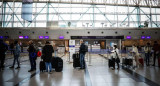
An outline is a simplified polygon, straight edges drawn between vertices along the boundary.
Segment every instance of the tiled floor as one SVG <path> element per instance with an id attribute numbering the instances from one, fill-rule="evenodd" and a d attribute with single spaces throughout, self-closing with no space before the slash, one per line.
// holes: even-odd
<path id="1" fill-rule="evenodd" d="M 14 59 L 7 59 L 5 63 L 6 67 L 5 70 L 1 71 L 0 74 L 0 86 L 151 86 L 150 82 L 155 83 L 156 83 L 156 86 L 159 86 L 160 84 L 160 69 L 157 67 L 141 67 L 134 70 L 130 69 L 131 72 L 126 71 L 126 69 L 113 70 L 109 68 L 108 67 L 108 61 L 99 55 L 95 54 L 92 54 L 91 57 L 92 58 L 91 62 L 91 66 L 88 66 L 89 62 L 85 62 L 87 63 L 87 68 L 86 70 L 74 69 L 72 65 L 74 65 L 72 63 L 68 63 L 66 59 L 67 59 L 67 56 L 63 56 L 64 65 L 63 72 L 55 72 L 54 70 L 52 74 L 49 74 L 45 72 L 39 72 L 39 65 L 40 58 L 38 58 L 37 63 L 37 70 L 33 72 L 28 72 L 29 68 L 30 70 L 30 65 L 29 63 L 27 54 L 23 54 L 22 56 L 21 54 L 21 61 L 23 61 L 21 64 L 21 68 L 17 70 L 18 69 L 11 69 L 8 67 L 12 64 L 13 60 Z M 148 79 L 149 82 L 145 82 L 144 80 L 140 80 L 142 79 Z M 13 56 L 7 55 L 7 58 L 11 58 Z M 135 76 L 135 74 L 139 74 L 139 76 Z M 141 75 L 141 79 L 139 78 Z M 61 56 L 63 55 L 58 55 Z"/>

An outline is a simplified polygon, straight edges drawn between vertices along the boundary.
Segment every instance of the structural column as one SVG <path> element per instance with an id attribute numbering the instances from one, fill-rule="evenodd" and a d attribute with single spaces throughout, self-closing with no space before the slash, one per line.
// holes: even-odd
<path id="1" fill-rule="evenodd" d="M 15 4 L 15 0 L 13 0 L 13 4 L 12 11 L 12 27 L 14 27 L 14 12 Z"/>
<path id="2" fill-rule="evenodd" d="M 5 18 L 6 6 L 6 2 L 2 2 L 2 27 L 6 27 L 5 26 L 6 21 L 5 23 Z"/>
<path id="3" fill-rule="evenodd" d="M 3 15 L 3 0 L 2 1 L 2 2 L 0 6 L 1 6 L 0 11 L 0 27 L 2 27 Z"/>
<path id="4" fill-rule="evenodd" d="M 152 9 L 150 5 L 150 23 L 152 28 L 152 13 L 151 9 Z"/>

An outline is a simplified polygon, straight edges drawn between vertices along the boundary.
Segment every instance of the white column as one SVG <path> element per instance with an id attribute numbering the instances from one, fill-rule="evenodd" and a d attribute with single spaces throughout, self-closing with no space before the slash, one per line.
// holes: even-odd
<path id="1" fill-rule="evenodd" d="M 1 4 L 0 7 L 1 5 L 0 12 L 0 28 L 2 26 L 3 16 L 2 18 L 3 14 L 3 0 L 2 0 Z"/>

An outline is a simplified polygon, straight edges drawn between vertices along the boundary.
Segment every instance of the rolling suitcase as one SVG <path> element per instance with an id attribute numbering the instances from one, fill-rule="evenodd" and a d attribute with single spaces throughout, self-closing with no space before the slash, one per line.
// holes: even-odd
<path id="1" fill-rule="evenodd" d="M 114 66 L 115 62 L 111 59 L 110 58 L 108 64 L 109 68 Z"/>
<path id="2" fill-rule="evenodd" d="M 128 66 L 132 66 L 133 64 L 133 59 L 130 59 L 126 58 L 125 60 L 125 64 Z"/>
<path id="3" fill-rule="evenodd" d="M 143 66 L 144 66 L 144 62 L 143 58 L 139 58 L 139 63 Z"/>
<path id="4" fill-rule="evenodd" d="M 56 73 L 57 72 L 61 72 L 63 69 L 63 60 L 59 57 L 53 57 L 51 62 L 52 64 L 52 68 L 55 68 Z"/>
<path id="5" fill-rule="evenodd" d="M 39 69 L 40 67 L 40 72 L 44 72 L 46 70 L 45 63 L 44 61 L 40 61 L 40 62 L 39 66 L 40 64 Z"/>
<path id="6" fill-rule="evenodd" d="M 72 58 L 73 56 L 73 66 L 74 68 L 79 67 L 80 67 L 80 57 L 78 53 L 77 54 L 73 54 Z"/>
<path id="7" fill-rule="evenodd" d="M 55 69 L 56 65 L 56 60 L 55 62 L 56 58 L 55 60 L 56 57 L 52 57 L 51 61 L 52 67 L 53 68 Z"/>
<path id="8" fill-rule="evenodd" d="M 126 66 L 126 58 L 122 58 L 122 67 Z"/>

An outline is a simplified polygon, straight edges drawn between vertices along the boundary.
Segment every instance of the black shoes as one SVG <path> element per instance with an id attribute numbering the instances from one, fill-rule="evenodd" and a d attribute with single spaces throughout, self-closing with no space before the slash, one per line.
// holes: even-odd
<path id="1" fill-rule="evenodd" d="M 14 69 L 19 69 L 21 67 L 19 66 Z M 10 66 L 12 67 L 8 67 L 10 68 L 14 68 L 14 66 Z"/>
<path id="2" fill-rule="evenodd" d="M 19 66 L 16 68 L 14 69 L 19 69 L 20 67 Z"/>
<path id="3" fill-rule="evenodd" d="M 14 66 L 10 66 L 12 67 L 8 67 L 10 68 L 14 68 Z"/>
<path id="4" fill-rule="evenodd" d="M 35 70 L 30 69 L 32 70 L 28 70 L 28 72 L 31 72 Z"/>

